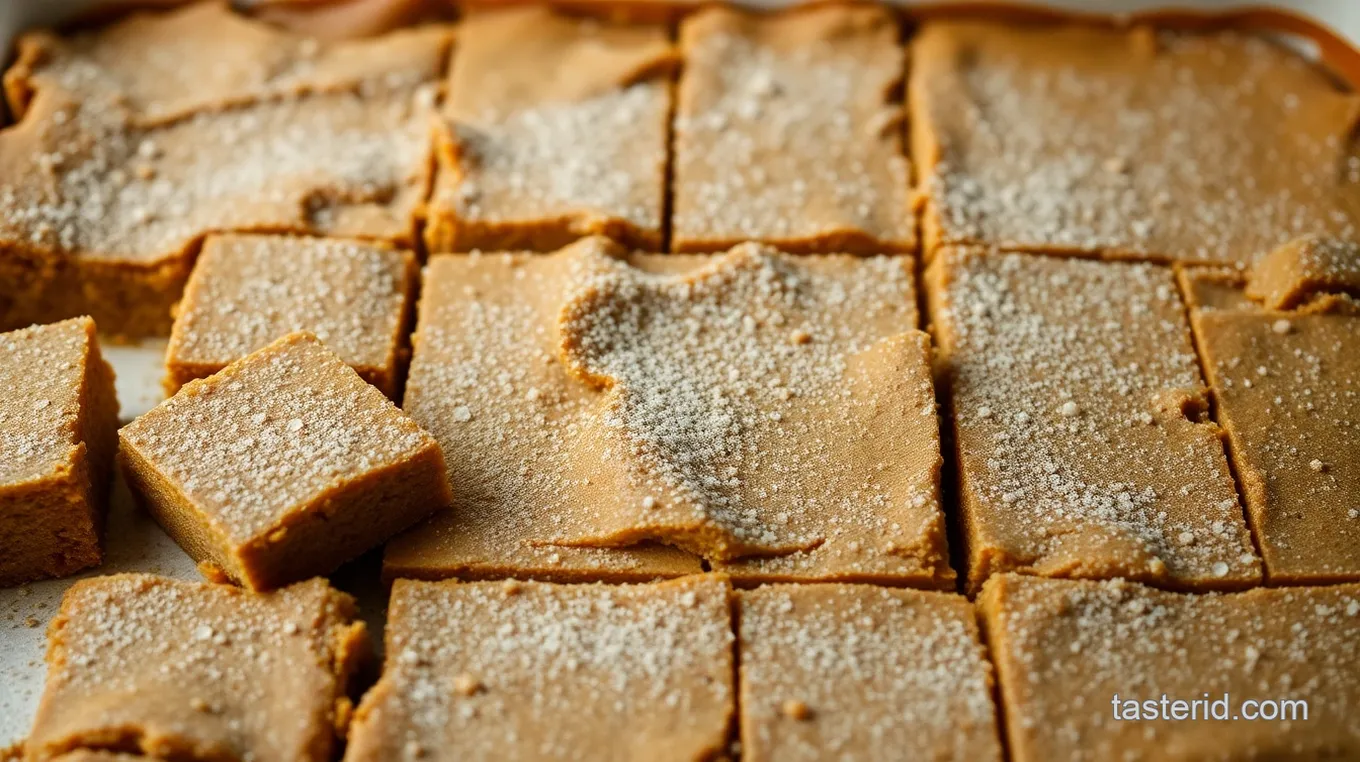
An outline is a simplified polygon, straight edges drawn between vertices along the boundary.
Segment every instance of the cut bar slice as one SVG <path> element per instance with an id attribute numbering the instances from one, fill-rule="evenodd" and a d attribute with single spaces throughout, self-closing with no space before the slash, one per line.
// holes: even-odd
<path id="1" fill-rule="evenodd" d="M 1047 762 L 1051 760 L 1190 759 L 1354 759 L 1360 753 L 1360 602 L 1360 586 L 1251 590 L 1243 593 L 1192 595 L 1163 592 L 1125 581 L 1050 580 L 1007 574 L 990 579 L 979 602 L 999 681 L 1011 758 L 1016 762 Z"/>
<path id="2" fill-rule="evenodd" d="M 43 578 L 63 576 L 100 563 L 102 556 L 100 545 L 110 486 L 118 420 L 113 371 L 101 355 L 93 321 L 87 317 L 0 334 L 0 456 L 0 588 Z"/>
<path id="3" fill-rule="evenodd" d="M 178 308 L 166 356 L 166 392 L 172 396 L 186 382 L 205 377 L 294 330 L 313 333 L 365 379 L 393 398 L 404 362 L 408 316 L 419 273 L 415 255 L 379 244 L 284 236 L 228 235 L 208 238 Z"/>
<path id="4" fill-rule="evenodd" d="M 984 249 L 945 247 L 926 271 L 927 291 L 955 431 L 969 588 L 975 592 L 990 574 L 1017 569 L 1045 576 L 1097 578 L 1126 577 L 1176 588 L 1200 589 L 1245 587 L 1261 580 L 1261 563 L 1251 544 L 1224 451 L 1221 429 L 1206 420 L 1207 400 L 1173 272 L 1161 266 L 1004 254 Z"/>
<path id="5" fill-rule="evenodd" d="M 883 7 L 832 5 L 768 15 L 715 6 L 698 11 L 683 21 L 679 33 L 686 66 L 678 89 L 675 134 L 672 234 L 672 250 L 716 252 L 752 239 L 792 252 L 905 253 L 915 249 L 915 224 L 909 196 L 910 173 L 903 149 L 903 112 L 895 97 L 904 78 L 905 58 L 893 12 Z"/>
<path id="6" fill-rule="evenodd" d="M 60 95 L 40 91 L 22 121 L 0 133 L 0 275 L 0 327 L 91 313 L 106 333 L 134 336 L 169 334 L 172 305 L 178 300 L 204 235 L 225 231 L 289 232 L 377 240 L 410 246 L 429 183 L 434 82 L 371 89 L 363 94 L 343 92 L 265 101 L 220 112 L 203 112 L 162 127 L 130 126 L 122 115 L 62 100 Z"/>
<path id="7" fill-rule="evenodd" d="M 1231 454 L 1268 579 L 1274 584 L 1323 584 L 1360 579 L 1360 401 L 1360 302 L 1345 296 L 1325 295 L 1294 311 L 1267 310 L 1243 296 L 1241 279 L 1235 274 L 1192 269 L 1181 274 L 1191 301 L 1191 320 L 1215 402 L 1217 418 L 1227 433 Z M 1284 286 L 1278 294 L 1296 290 Z"/>
<path id="8" fill-rule="evenodd" d="M 724 751 L 735 708 L 734 671 L 729 586 L 723 578 L 709 574 L 649 585 L 554 585 L 530 582 L 435 583 L 400 580 L 394 585 L 386 632 L 387 658 L 383 676 L 359 706 L 345 759 L 350 762 L 420 759 L 439 761 L 584 759 L 695 762 L 713 759 Z"/>
<path id="9" fill-rule="evenodd" d="M 129 485 L 141 495 L 153 516 L 210 576 L 224 576 L 254 589 L 269 589 L 330 571 L 451 502 L 450 490 L 440 446 L 433 438 L 309 334 L 295 332 L 207 377 L 188 384 L 175 396 L 120 430 L 120 458 Z"/>
<path id="10" fill-rule="evenodd" d="M 588 239 L 558 254 L 436 255 L 428 265 L 422 289 L 411 370 L 404 397 L 404 409 L 443 445 L 450 479 L 458 485 L 452 508 L 389 542 L 384 556 L 384 577 L 491 579 L 511 577 L 558 581 L 638 582 L 701 572 L 700 558 L 661 545 L 602 549 L 546 546 L 540 541 L 592 513 L 611 511 L 622 502 L 642 499 L 620 482 L 614 462 L 600 459 L 593 436 L 597 429 L 593 390 L 570 380 L 557 357 L 556 320 L 566 293 L 586 254 L 573 252 L 583 247 L 606 248 L 600 239 Z"/>
<path id="11" fill-rule="evenodd" d="M 926 339 L 916 328 L 910 258 L 791 257 L 752 243 L 717 257 L 625 255 L 620 247 L 590 238 L 550 256 L 492 255 L 435 258 L 425 285 L 407 408 L 445 444 L 453 478 L 460 486 L 457 509 L 394 541 L 387 550 L 387 576 L 485 576 L 507 572 L 570 580 L 649 541 L 665 542 L 708 556 L 744 583 L 777 580 L 845 580 L 940 586 L 952 584 L 939 501 L 940 454 Z"/>
<path id="12" fill-rule="evenodd" d="M 229 586 L 185 582 L 141 574 L 108 576 L 79 581 L 69 590 L 49 631 L 48 678 L 26 749 L 30 760 L 68 759 L 101 760 L 125 759 L 94 751 L 112 749 L 135 754 L 137 759 L 251 759 L 257 762 L 328 762 L 338 745 L 337 733 L 349 714 L 348 678 L 368 652 L 368 639 L 362 623 L 356 623 L 354 601 L 317 578 L 270 594 L 254 594 Z"/>
<path id="13" fill-rule="evenodd" d="M 1327 233 L 1354 240 L 1360 231 L 1360 158 L 1353 135 L 1360 95 L 1339 89 L 1321 66 L 1263 37 L 1228 30 L 1205 35 L 1075 24 L 1039 25 L 945 19 L 925 21 L 913 42 L 909 93 L 913 151 L 925 207 L 921 230 L 927 259 L 941 245 L 969 243 L 1019 250 L 1182 261 L 1248 264 L 1300 234 Z"/>
<path id="14" fill-rule="evenodd" d="M 425 235 L 430 251 L 513 250 L 552 251 L 580 237 L 601 233 L 634 248 L 661 251 L 671 74 L 677 60 L 663 26 L 618 25 L 571 18 L 540 6 L 474 13 L 461 24 L 444 113 L 449 121 L 440 156 L 440 170 Z"/>
<path id="15" fill-rule="evenodd" d="M 22 118 L 37 92 L 50 91 L 92 107 L 126 110 L 129 120 L 143 126 L 166 124 L 201 112 L 221 110 L 254 102 L 318 92 L 356 91 L 431 80 L 441 72 L 449 45 L 448 30 L 432 26 L 402 30 L 375 37 L 330 43 L 289 32 L 234 11 L 224 0 L 208 0 L 161 12 L 134 12 L 106 26 L 62 36 L 48 30 L 33 31 L 19 37 L 15 64 L 5 73 L 4 82 L 13 117 Z"/>
<path id="16" fill-rule="evenodd" d="M 744 762 L 845 759 L 1001 760 L 1002 754 L 991 690 L 992 682 L 972 605 L 961 596 L 856 585 L 780 585 L 739 593 L 741 749 Z"/>

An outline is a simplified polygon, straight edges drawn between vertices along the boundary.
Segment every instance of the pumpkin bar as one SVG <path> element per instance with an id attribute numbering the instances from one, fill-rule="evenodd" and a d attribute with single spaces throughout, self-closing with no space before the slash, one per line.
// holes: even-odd
<path id="1" fill-rule="evenodd" d="M 472 13 L 460 26 L 444 112 L 447 122 L 439 150 L 440 169 L 425 236 L 430 251 L 517 250 L 552 251 L 586 235 L 603 234 L 639 249 L 661 251 L 670 108 L 670 77 L 677 60 L 663 25 L 619 25 L 587 19 L 573 19 L 541 6 Z"/>
<path id="2" fill-rule="evenodd" d="M 21 121 L 0 134 L 0 250 L 0 327 L 90 313 L 107 333 L 132 336 L 169 334 L 172 305 L 179 299 L 203 236 L 224 231 L 276 231 L 380 240 L 410 246 L 429 180 L 429 121 L 432 117 L 436 84 L 425 83 L 270 100 L 218 112 L 203 112 L 161 127 L 136 127 L 122 114 L 90 102 L 77 104 L 52 91 L 39 90 Z"/>
<path id="3" fill-rule="evenodd" d="M 1191 320 L 1216 406 L 1217 419 L 1227 432 L 1229 449 L 1268 580 L 1276 584 L 1321 584 L 1360 580 L 1360 456 L 1355 446 L 1360 440 L 1360 361 L 1354 351 L 1360 344 L 1360 302 L 1345 296 L 1327 296 L 1292 311 L 1271 310 L 1246 298 L 1239 275 L 1195 268 L 1181 274 L 1191 301 Z M 1246 284 L 1260 283 L 1255 270 Z"/>
<path id="4" fill-rule="evenodd" d="M 177 312 L 166 354 L 166 391 L 170 396 L 190 380 L 206 377 L 284 335 L 299 330 L 310 331 L 364 378 L 390 397 L 394 397 L 404 359 L 408 317 L 419 272 L 415 255 L 379 243 L 261 235 L 212 236 L 206 241 Z"/>
<path id="5" fill-rule="evenodd" d="M 911 758 L 937 760 L 1002 760 L 1002 753 L 992 698 L 992 681 L 972 605 L 962 596 L 857 585 L 775 585 L 739 593 L 739 650 L 742 760 L 898 759 L 907 749 Z"/>
<path id="6" fill-rule="evenodd" d="M 969 590 L 976 591 L 993 572 L 1022 571 L 1043 576 L 1097 578 L 1125 577 L 1172 588 L 1199 589 L 1246 587 L 1261 581 L 1261 565 L 1247 531 L 1218 427 L 1206 419 L 1207 399 L 1173 273 L 1161 266 L 1007 254 L 979 248 L 944 247 L 926 271 L 927 292 L 954 429 Z"/>
<path id="7" fill-rule="evenodd" d="M 684 19 L 679 32 L 685 67 L 678 88 L 675 127 L 672 250 L 718 252 L 746 240 L 762 241 L 789 252 L 883 253 L 915 249 L 915 223 L 910 200 L 910 172 L 904 149 L 904 113 L 895 97 L 905 76 L 906 58 L 893 12 L 883 7 L 833 5 L 769 15 L 718 7 L 706 8 Z"/>
<path id="8" fill-rule="evenodd" d="M 101 563 L 101 539 L 108 500 L 119 415 L 112 369 L 101 355 L 93 321 L 87 317 L 0 334 L 0 423 L 0 535 L 5 549 L 0 554 L 0 588 L 44 578 L 64 576 Z"/>
<path id="9" fill-rule="evenodd" d="M 120 430 L 120 459 L 127 481 L 154 517 L 210 578 L 227 578 L 260 591 L 328 572 L 449 503 L 450 491 L 439 443 L 310 334 L 292 333 L 207 378 L 189 382 L 175 396 Z"/>
<path id="10" fill-rule="evenodd" d="M 1146 26 L 1103 28 L 1078 24 L 1036 25 L 943 19 L 925 21 L 914 39 L 908 92 L 913 150 L 925 203 L 922 230 L 927 257 L 942 244 L 990 244 L 1004 249 L 1177 261 L 1249 264 L 1284 242 L 1306 233 L 1329 233 L 1346 239 L 1360 235 L 1360 156 L 1351 137 L 1360 96 L 1340 89 L 1320 67 L 1276 43 L 1236 31 L 1201 34 L 1160 32 Z"/>
<path id="11" fill-rule="evenodd" d="M 1007 574 L 990 579 L 979 602 L 997 673 L 1011 759 L 1020 762 L 1045 760 L 1168 759 L 1349 759 L 1360 755 L 1360 686 L 1353 678 L 1360 670 L 1360 586 L 1259 589 L 1229 594 L 1190 595 L 1159 591 L 1122 580 L 1099 582 L 1043 579 Z"/>
<path id="12" fill-rule="evenodd" d="M 571 381 L 557 358 L 556 320 L 574 272 L 590 259 L 585 251 L 616 251 L 593 237 L 556 254 L 435 255 L 426 267 L 410 373 L 403 399 L 404 410 L 442 444 L 450 481 L 457 484 L 452 508 L 388 542 L 383 561 L 384 577 L 490 579 L 509 577 L 565 582 L 640 582 L 701 572 L 700 558 L 673 548 L 648 544 L 624 548 L 554 547 L 541 542 L 559 523 L 641 497 L 631 492 L 614 470 L 618 464 L 601 459 L 590 438 L 599 430 L 592 391 Z"/>
<path id="13" fill-rule="evenodd" d="M 910 258 L 833 255 L 801 259 L 759 244 L 743 244 L 686 272 L 655 275 L 611 257 L 596 255 L 595 273 L 573 288 L 561 308 L 559 326 L 561 360 L 574 381 L 597 390 L 605 460 L 619 460 L 638 500 L 557 531 L 557 543 L 595 545 L 653 539 L 685 547 L 720 565 L 747 559 L 734 577 L 886 578 L 930 584 L 950 579 L 938 497 L 940 458 L 926 336 L 918 331 Z M 766 567 L 751 558 L 796 555 L 785 564 Z"/>
<path id="14" fill-rule="evenodd" d="M 69 99 L 127 111 L 130 120 L 144 126 L 164 124 L 196 114 L 261 101 L 318 92 L 355 91 L 425 81 L 441 72 L 448 49 L 448 31 L 434 26 L 406 29 L 372 38 L 330 43 L 289 32 L 232 11 L 228 1 L 208 0 L 161 12 L 133 12 L 108 25 L 63 36 L 46 29 L 29 32 L 19 37 L 15 62 L 5 74 L 4 85 L 13 117 L 22 118 L 37 91 L 56 91 Z"/>
<path id="15" fill-rule="evenodd" d="M 256 594 L 228 586 L 177 581 L 151 575 L 129 574 L 84 579 L 68 590 L 49 632 L 48 677 L 26 748 L 29 760 L 121 758 L 98 755 L 99 750 L 115 750 L 155 759 L 253 759 L 259 762 L 330 761 L 350 709 L 347 681 L 367 652 L 368 640 L 363 624 L 355 621 L 355 601 L 318 578 L 267 594 Z"/>
<path id="16" fill-rule="evenodd" d="M 917 333 L 910 260 L 900 258 L 790 257 L 753 244 L 720 257 L 635 255 L 599 238 L 584 240 L 550 256 L 494 255 L 436 258 L 429 267 L 406 402 L 408 411 L 442 441 L 459 491 L 455 510 L 390 543 L 386 576 L 437 576 L 432 570 L 448 566 L 460 576 L 486 576 L 485 560 L 512 549 L 515 566 L 542 577 L 544 558 L 564 567 L 586 564 L 586 557 L 665 542 L 706 557 L 741 582 L 845 579 L 939 586 L 952 584 L 938 494 L 941 462 L 925 335 Z"/>
<path id="17" fill-rule="evenodd" d="M 693 761 L 714 759 L 725 750 L 729 725 L 736 710 L 729 584 L 719 576 L 695 576 L 651 585 L 559 585 L 517 581 L 465 583 L 398 580 L 394 586 L 386 631 L 386 663 L 379 683 L 365 695 L 354 719 L 345 760 L 545 760 L 602 758 Z"/>

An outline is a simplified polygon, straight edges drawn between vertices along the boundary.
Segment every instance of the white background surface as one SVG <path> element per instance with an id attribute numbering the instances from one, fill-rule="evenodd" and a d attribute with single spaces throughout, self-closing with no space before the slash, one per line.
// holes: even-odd
<path id="1" fill-rule="evenodd" d="M 67 587 L 82 576 L 132 571 L 150 572 L 188 579 L 200 578 L 191 560 L 133 503 L 120 479 L 116 485 L 108 526 L 105 565 L 77 577 L 0 590 L 0 749 L 25 737 L 43 686 L 46 627 Z M 159 384 L 164 342 L 152 342 L 136 347 L 103 346 L 106 355 L 115 368 L 122 416 L 125 422 L 156 405 L 162 397 Z M 68 10 L 91 6 L 91 0 L 0 0 L 0 49 L 7 50 L 13 34 L 34 24 L 55 22 Z M 1360 44 L 1360 2 L 1349 0 L 1276 0 L 1272 5 L 1308 15 L 1324 23 L 1354 43 Z M 1224 10 L 1267 4 L 1214 0 L 1175 3 L 1162 0 L 1051 0 L 1034 4 L 1086 12 L 1129 13 L 1171 6 Z M 335 577 L 338 585 L 357 594 L 377 640 L 382 636 L 378 620 L 385 595 L 377 582 L 376 562 L 370 556 L 343 570 Z M 747 6 L 779 6 L 793 3 L 777 0 L 745 0 Z M 912 6 L 914 0 L 897 3 Z"/>

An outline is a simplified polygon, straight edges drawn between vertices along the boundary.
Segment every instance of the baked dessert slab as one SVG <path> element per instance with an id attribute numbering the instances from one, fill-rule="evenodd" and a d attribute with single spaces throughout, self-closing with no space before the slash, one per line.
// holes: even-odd
<path id="1" fill-rule="evenodd" d="M 435 26 L 409 28 L 370 38 L 328 42 L 291 32 L 236 12 L 223 0 L 203 0 L 164 10 L 132 12 L 107 25 L 63 35 L 45 29 L 25 33 L 16 41 L 16 60 L 4 74 L 4 86 L 13 118 L 22 119 L 36 92 L 55 91 L 70 99 L 127 110 L 131 121 L 143 126 L 162 125 L 200 113 L 271 99 L 281 99 L 310 93 L 348 91 L 428 81 L 442 72 L 449 47 L 449 30 Z"/>
<path id="2" fill-rule="evenodd" d="M 1133 579 L 1177 589 L 1241 588 L 1261 582 L 1261 562 L 1252 546 L 1224 450 L 1221 430 L 1206 418 L 1208 402 L 1173 271 L 1163 266 L 1001 253 L 977 247 L 946 247 L 938 251 L 924 278 L 943 381 L 949 400 L 959 474 L 959 500 L 971 592 L 993 573 L 1021 570 L 1042 576 Z"/>
<path id="3" fill-rule="evenodd" d="M 450 503 L 450 488 L 439 443 L 310 334 L 293 332 L 207 378 L 188 383 L 175 396 L 120 430 L 119 458 L 128 483 L 154 517 L 210 578 L 227 578 L 256 590 L 270 589 L 330 571 Z"/>
<path id="4" fill-rule="evenodd" d="M 742 759 L 754 762 L 770 760 L 883 759 L 903 757 L 937 760 L 1001 760 L 1002 750 L 992 692 L 991 669 L 981 642 L 973 606 L 962 596 L 860 585 L 771 585 L 739 593 L 738 620 Z"/>
<path id="5" fill-rule="evenodd" d="M 428 248 L 435 252 L 526 250 L 550 252 L 587 235 L 606 235 L 636 249 L 662 251 L 672 72 L 678 61 L 664 25 L 610 23 L 567 16 L 542 5 L 471 13 L 458 27 L 458 45 L 452 62 L 439 151 L 440 167 L 425 233 Z"/>
<path id="6" fill-rule="evenodd" d="M 1360 159 L 1351 138 L 1358 100 L 1307 59 L 1262 37 L 1229 31 L 1185 35 L 1138 25 L 1122 29 L 1077 24 L 1041 25 L 940 19 L 924 21 L 912 41 L 912 67 L 908 89 L 913 149 L 924 204 L 923 247 L 928 259 L 942 244 L 985 244 L 1005 249 L 1173 261 L 1248 265 L 1291 238 L 1314 233 L 1354 238 L 1360 230 Z"/>
<path id="7" fill-rule="evenodd" d="M 218 231 L 285 232 L 380 240 L 410 247 L 431 180 L 430 139 L 439 68 L 420 74 L 406 66 L 356 83 L 354 87 L 266 98 L 187 113 L 169 123 L 144 123 L 116 91 L 113 98 L 80 98 L 80 88 L 38 87 L 31 95 L 22 120 L 0 133 L 0 204 L 6 211 L 0 223 L 0 328 L 91 313 L 106 334 L 132 337 L 169 334 L 172 304 L 179 298 L 204 235 Z M 448 43 L 446 34 L 410 38 L 409 46 L 426 48 L 419 58 L 437 60 Z"/>
<path id="8" fill-rule="evenodd" d="M 506 564 L 484 565 L 498 554 L 529 575 L 557 579 L 592 561 L 660 541 L 704 556 L 744 584 L 778 579 L 879 581 L 936 587 L 952 584 L 938 495 L 941 459 L 925 337 L 915 330 L 916 311 L 909 258 L 792 257 L 752 244 L 718 257 L 627 255 L 621 247 L 598 238 L 583 240 L 551 256 L 489 255 L 435 258 L 429 267 L 406 402 L 407 410 L 444 443 L 453 481 L 461 486 L 454 510 L 393 541 L 386 555 L 387 576 L 435 576 L 434 568 L 447 564 L 450 576 L 482 576 Z"/>
<path id="9" fill-rule="evenodd" d="M 407 353 L 405 345 L 420 268 L 413 253 L 380 243 L 284 236 L 226 235 L 207 238 L 176 314 L 166 354 L 166 393 L 171 396 L 190 380 L 206 377 L 284 335 L 296 331 L 310 331 L 369 382 L 391 398 L 395 396 Z"/>
<path id="10" fill-rule="evenodd" d="M 1323 584 L 1360 581 L 1360 456 L 1355 445 L 1360 441 L 1360 362 L 1354 350 L 1360 343 L 1360 302 L 1343 295 L 1324 294 L 1292 310 L 1274 310 L 1247 298 L 1246 293 L 1283 294 L 1297 289 L 1268 287 L 1258 278 L 1259 268 L 1246 279 L 1234 272 L 1188 268 L 1180 274 L 1191 304 L 1191 320 L 1219 422 L 1227 433 L 1229 450 L 1268 580 L 1273 584 Z"/>
<path id="11" fill-rule="evenodd" d="M 26 750 L 28 760 L 120 758 L 98 753 L 116 750 L 147 759 L 253 759 L 262 762 L 323 762 L 331 759 L 350 709 L 347 680 L 367 653 L 368 641 L 363 624 L 355 621 L 355 601 L 318 578 L 264 595 L 228 586 L 178 581 L 151 575 L 130 574 L 90 578 L 76 583 L 65 596 L 49 631 L 48 676 Z"/>
<path id="12" fill-rule="evenodd" d="M 895 16 L 885 7 L 832 5 L 773 14 L 746 13 L 729 7 L 708 7 L 685 17 L 678 29 L 685 67 L 678 86 L 675 125 L 671 245 L 674 252 L 718 252 L 750 239 L 790 252 L 878 254 L 915 251 L 915 223 L 909 195 L 910 171 L 904 148 L 904 114 L 892 97 L 904 80 L 906 61 Z"/>
<path id="13" fill-rule="evenodd" d="M 1193 595 L 1163 592 L 1125 581 L 1070 581 L 1006 574 L 991 578 L 978 602 L 997 672 L 1011 759 L 1021 762 L 1058 759 L 1099 760 L 1122 758 L 1191 759 L 1345 759 L 1360 754 L 1360 722 L 1355 718 L 1360 692 L 1353 677 L 1360 668 L 1360 585 L 1313 588 L 1255 589 L 1240 593 Z"/>
<path id="14" fill-rule="evenodd" d="M 398 580 L 394 585 L 385 635 L 387 656 L 382 679 L 362 700 L 352 727 L 345 761 L 390 760 L 592 759 L 705 760 L 717 758 L 726 748 L 728 729 L 736 712 L 729 584 L 720 575 L 702 575 L 646 585 L 557 585 L 519 581 L 463 583 Z"/>
<path id="15" fill-rule="evenodd" d="M 44 578 L 64 576 L 97 564 L 102 560 L 101 542 L 111 480 L 119 415 L 112 369 L 102 357 L 91 318 L 77 319 L 0 334 L 0 403 L 0 537 L 4 538 L 4 551 L 0 555 L 0 588 Z"/>
<path id="16" fill-rule="evenodd" d="M 678 549 L 653 545 L 613 548 L 559 547 L 542 542 L 562 523 L 636 498 L 616 474 L 617 463 L 601 459 L 595 449 L 592 390 L 571 381 L 558 357 L 557 320 L 566 292 L 586 254 L 578 249 L 611 249 L 600 239 L 590 239 L 553 255 L 511 254 L 435 255 L 427 265 L 422 287 L 413 356 L 403 402 L 405 411 L 438 440 L 444 451 L 450 481 L 456 485 L 452 507 L 387 543 L 383 564 L 385 578 L 533 579 L 560 582 L 640 582 L 701 572 L 701 559 Z"/>
<path id="17" fill-rule="evenodd" d="M 596 272 L 575 287 L 561 308 L 558 328 L 562 361 L 575 381 L 596 389 L 606 451 L 619 454 L 638 499 L 558 532 L 561 544 L 618 544 L 650 538 L 690 549 L 719 564 L 749 558 L 808 553 L 798 566 L 784 569 L 824 578 L 873 572 L 917 580 L 949 575 L 938 498 L 938 435 L 923 338 L 917 331 L 910 259 L 901 257 L 791 256 L 760 244 L 744 244 L 686 271 L 654 274 L 609 255 L 585 260 Z"/>

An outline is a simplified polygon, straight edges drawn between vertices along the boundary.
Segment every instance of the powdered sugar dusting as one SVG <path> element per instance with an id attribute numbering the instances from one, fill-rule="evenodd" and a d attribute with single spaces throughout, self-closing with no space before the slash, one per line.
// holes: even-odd
<path id="1" fill-rule="evenodd" d="M 1360 587 L 1259 589 L 1237 594 L 1187 595 L 1161 592 L 1122 581 L 1074 582 L 1010 576 L 999 579 L 985 604 L 989 634 L 1007 701 L 1007 726 L 1012 739 L 1041 759 L 1106 760 L 1141 752 L 1140 756 L 1259 758 L 1281 753 L 1300 758 L 1326 757 L 1341 749 L 1354 749 L 1360 734 L 1360 698 L 1352 678 L 1360 669 Z M 1248 700 L 1306 700 L 1308 720 L 1265 722 L 1205 720 L 1202 707 L 1197 721 L 1123 721 L 1113 718 L 1111 700 L 1117 693 L 1120 700 L 1217 700 L 1229 693 L 1234 713 Z"/>
<path id="2" fill-rule="evenodd" d="M 79 443 L 76 439 L 85 365 L 91 342 L 87 319 L 75 319 L 48 326 L 38 326 L 0 334 L 0 389 L 6 390 L 0 397 L 0 486 L 18 484 L 52 476 L 65 467 L 70 467 Z"/>
<path id="3" fill-rule="evenodd" d="M 333 747 L 335 703 L 344 695 L 343 635 L 353 615 L 353 602 L 317 579 L 268 595 L 249 594 L 230 587 L 181 582 L 147 575 L 117 575 L 80 581 L 67 594 L 51 638 L 47 689 L 29 741 L 31 754 L 49 745 L 54 750 L 93 744 L 91 739 L 119 738 L 133 744 L 171 737 L 182 747 L 216 748 L 239 759 L 303 759 Z"/>
<path id="4" fill-rule="evenodd" d="M 404 400 L 405 410 L 441 442 L 454 491 L 454 507 L 390 543 L 384 563 L 399 569 L 419 570 L 421 575 L 540 576 L 575 579 L 672 576 L 700 571 L 698 559 L 673 549 L 636 547 L 611 549 L 542 546 L 534 543 L 580 521 L 584 509 L 603 510 L 623 502 L 640 502 L 644 499 L 618 480 L 592 448 L 599 438 L 593 397 L 584 386 L 570 381 L 558 360 L 556 323 L 560 306 L 572 284 L 572 254 L 578 247 L 603 245 L 590 238 L 556 255 L 440 255 L 426 267 L 413 360 Z"/>
<path id="5" fill-rule="evenodd" d="M 1054 259 L 970 249 L 943 249 L 930 271 L 933 318 L 950 379 L 966 509 L 970 514 L 974 560 L 969 579 L 975 587 L 992 571 L 1021 567 L 1093 576 L 1127 576 L 1179 583 L 1228 577 L 1242 582 L 1259 579 L 1261 563 L 1252 550 L 1221 444 L 1213 430 L 1195 421 L 1204 393 L 1172 272 L 1157 266 Z M 990 566 L 979 566 L 980 548 L 986 548 Z M 1195 539 L 1191 544 L 1177 541 L 1186 532 Z"/>
<path id="6" fill-rule="evenodd" d="M 719 578 L 697 577 L 653 586 L 555 586 L 533 583 L 399 583 L 394 592 L 387 664 L 381 685 L 368 696 L 351 739 L 350 758 L 357 760 L 425 759 L 442 760 L 494 759 L 531 754 L 557 759 L 597 759 L 603 749 L 628 749 L 647 758 L 703 759 L 722 747 L 733 706 L 732 640 L 727 583 Z"/>
<path id="7" fill-rule="evenodd" d="M 644 231 L 660 231 L 665 158 L 665 124 L 669 110 L 669 86 L 664 81 L 648 81 L 571 102 L 547 102 L 537 107 L 477 114 L 451 124 L 458 160 L 457 179 L 441 184 L 435 202 L 452 209 L 459 216 L 477 222 L 523 222 L 573 216 L 586 220 L 615 218 Z"/>
<path id="8" fill-rule="evenodd" d="M 562 354 L 569 371 L 581 381 L 602 387 L 603 458 L 627 462 L 629 478 L 657 500 L 652 508 L 598 516 L 594 537 L 652 536 L 721 560 L 810 549 L 826 542 L 835 524 L 876 524 L 868 536 L 901 538 L 906 528 L 891 522 L 905 505 L 913 517 L 938 515 L 934 484 L 917 455 L 862 452 L 860 442 L 907 432 L 915 447 L 934 447 L 934 407 L 923 354 L 901 338 L 915 326 L 910 267 L 897 258 L 829 258 L 809 264 L 757 244 L 746 244 L 688 274 L 653 276 L 596 254 L 590 271 L 561 309 Z"/>
<path id="9" fill-rule="evenodd" d="M 1001 754 L 990 687 L 990 670 L 978 634 L 971 605 L 963 597 L 861 586 L 769 586 L 741 594 L 739 626 L 744 752 L 754 758 L 788 760 L 893 758 L 906 748 L 928 750 L 940 759 L 996 759 Z M 795 702 L 807 710 L 800 723 L 783 717 L 785 702 Z"/>
<path id="10" fill-rule="evenodd" d="M 1218 418 L 1228 431 L 1232 454 L 1268 573 L 1279 582 L 1319 584 L 1360 577 L 1360 471 L 1352 444 L 1360 440 L 1360 368 L 1353 351 L 1360 343 L 1360 305 L 1337 304 L 1333 311 L 1303 310 L 1292 314 L 1263 310 L 1244 299 L 1234 308 L 1195 307 L 1192 320 L 1216 404 Z"/>
<path id="11" fill-rule="evenodd" d="M 324 492 L 377 469 L 399 463 L 436 444 L 428 434 L 315 340 L 294 334 L 213 376 L 186 386 L 180 393 L 121 430 L 121 440 L 173 484 L 234 543 L 248 542 L 274 527 L 281 518 L 316 499 Z"/>
<path id="12" fill-rule="evenodd" d="M 710 251 L 744 239 L 794 243 L 797 247 L 840 252 L 852 241 L 867 250 L 889 251 L 911 247 L 915 233 L 908 200 L 909 170 L 902 148 L 900 115 L 886 98 L 903 75 L 904 55 L 897 42 L 897 29 L 886 10 L 874 8 L 828 8 L 764 20 L 743 17 L 732 9 L 716 8 L 697 13 L 681 25 L 686 68 L 679 90 L 675 130 L 675 186 L 673 234 L 679 250 Z M 791 41 L 779 42 L 781 30 L 788 28 Z"/>
<path id="13" fill-rule="evenodd" d="M 416 270 L 412 254 L 352 241 L 264 236 L 222 236 L 207 240 L 184 301 L 180 305 L 168 354 L 171 362 L 224 366 L 297 329 L 311 332 L 350 366 L 393 374 L 403 321 Z"/>
<path id="14" fill-rule="evenodd" d="M 414 210 L 424 192 L 430 107 L 408 89 L 366 96 L 350 93 L 271 102 L 215 114 L 200 114 L 160 129 L 129 128 L 118 114 L 56 101 L 36 101 L 25 122 L 0 135 L 0 151 L 12 171 L 0 185 L 0 235 L 17 246 L 73 252 L 83 257 L 151 262 L 182 254 L 206 232 L 239 229 L 272 229 L 403 240 L 410 238 Z"/>
<path id="15" fill-rule="evenodd" d="M 1326 232 L 1354 238 L 1360 209 L 1360 161 L 1351 142 L 1356 96 L 1342 93 L 1302 59 L 1260 39 L 1229 32 L 1210 35 L 1157 34 L 1146 28 L 1117 32 L 1074 27 L 1032 30 L 965 22 L 925 24 L 917 42 L 912 87 L 918 150 L 939 154 L 937 165 L 923 167 L 923 185 L 932 202 L 924 225 L 937 228 L 940 242 L 981 242 L 1012 249 L 1086 251 L 1162 259 L 1250 263 L 1280 243 L 1302 234 Z"/>

